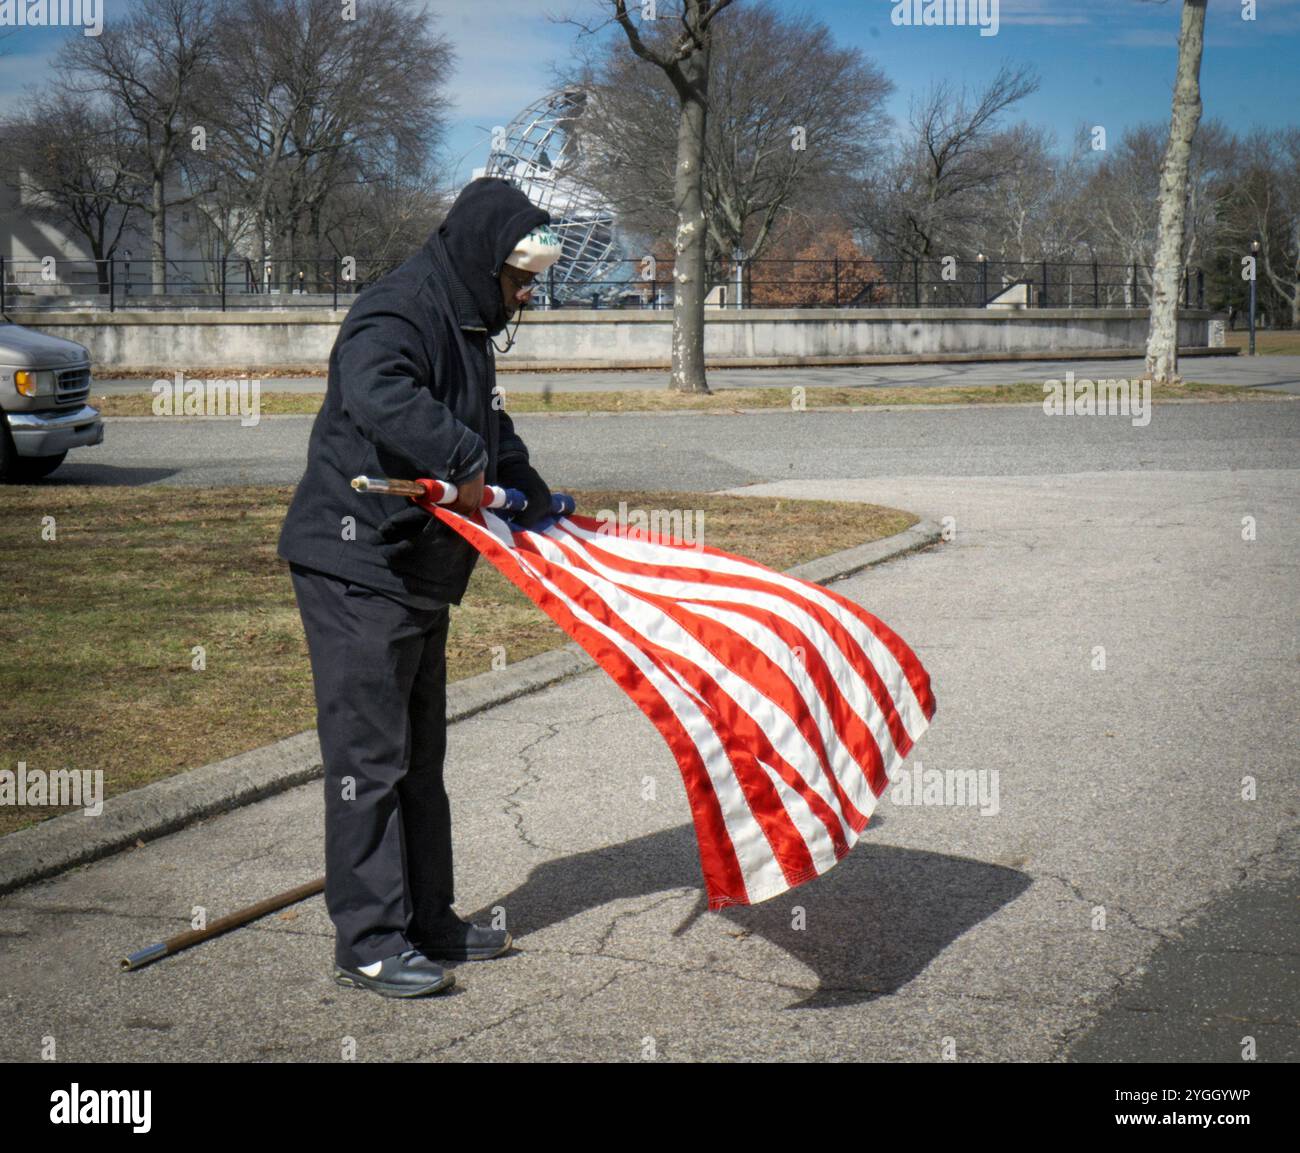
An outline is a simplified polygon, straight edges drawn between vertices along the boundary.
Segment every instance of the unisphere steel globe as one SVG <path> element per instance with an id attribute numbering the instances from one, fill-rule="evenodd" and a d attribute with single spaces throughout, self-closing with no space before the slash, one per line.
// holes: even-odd
<path id="1" fill-rule="evenodd" d="M 563 255 L 540 280 L 538 296 L 544 301 L 553 290 L 552 307 L 580 299 L 588 304 L 594 294 L 609 302 L 617 296 L 620 285 L 601 282 L 617 264 L 613 210 L 575 177 L 583 156 L 579 123 L 589 96 L 581 88 L 565 88 L 548 94 L 525 109 L 501 133 L 496 133 L 483 175 L 509 180 L 552 216 L 551 228 L 562 242 Z"/>

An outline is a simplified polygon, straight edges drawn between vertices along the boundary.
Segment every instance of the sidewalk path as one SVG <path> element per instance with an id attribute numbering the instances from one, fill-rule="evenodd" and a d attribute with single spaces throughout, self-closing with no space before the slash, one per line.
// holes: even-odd
<path id="1" fill-rule="evenodd" d="M 782 387 L 795 383 L 808 387 L 906 387 L 990 385 L 1063 378 L 1070 371 L 1079 379 L 1132 379 L 1140 376 L 1146 367 L 1141 359 L 1051 361 L 1006 361 L 854 366 L 709 369 L 708 376 L 711 388 Z M 572 392 L 656 389 L 667 386 L 667 370 L 625 371 L 610 370 L 542 373 L 507 371 L 508 355 L 497 359 L 499 381 L 506 392 Z M 1282 391 L 1300 392 L 1300 356 L 1216 357 L 1184 358 L 1181 371 L 1188 380 L 1255 387 L 1266 386 Z M 261 380 L 263 392 L 324 392 L 326 378 L 320 377 L 268 377 Z M 153 380 L 114 378 L 108 375 L 95 377 L 95 394 L 148 392 Z"/>

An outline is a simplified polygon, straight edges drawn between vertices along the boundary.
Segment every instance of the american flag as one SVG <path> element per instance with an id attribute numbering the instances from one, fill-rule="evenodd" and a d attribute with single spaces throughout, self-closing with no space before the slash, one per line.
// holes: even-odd
<path id="1" fill-rule="evenodd" d="M 709 547 L 627 530 L 627 525 L 576 515 L 552 517 L 525 531 L 483 508 L 471 519 L 421 501 L 469 542 L 587 652 L 654 724 L 677 759 L 692 812 L 710 910 L 769 899 L 828 871 L 854 845 L 887 784 L 927 727 L 936 709 L 929 676 L 909 646 L 883 623 L 850 600 L 828 589 Z"/>

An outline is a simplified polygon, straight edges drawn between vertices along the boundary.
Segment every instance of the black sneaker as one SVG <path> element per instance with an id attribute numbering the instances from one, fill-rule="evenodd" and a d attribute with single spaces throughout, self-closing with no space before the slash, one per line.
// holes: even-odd
<path id="1" fill-rule="evenodd" d="M 419 939 L 418 948 L 424 956 L 441 960 L 458 961 L 470 961 L 491 959 L 508 951 L 512 943 L 512 936 L 506 931 L 476 925 L 453 917 Z"/>
<path id="2" fill-rule="evenodd" d="M 368 989 L 389 997 L 417 997 L 438 993 L 454 985 L 454 975 L 445 971 L 417 949 L 413 948 L 380 961 L 379 970 L 370 976 L 358 969 L 350 969 L 335 965 L 334 978 L 339 985 Z"/>

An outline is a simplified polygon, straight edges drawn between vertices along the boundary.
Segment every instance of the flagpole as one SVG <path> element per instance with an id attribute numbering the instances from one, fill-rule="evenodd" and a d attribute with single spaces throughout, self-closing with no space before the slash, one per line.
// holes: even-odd
<path id="1" fill-rule="evenodd" d="M 134 971 L 163 958 L 177 953 L 290 905 L 322 892 L 326 878 L 322 877 L 246 907 L 213 922 L 203 929 L 187 931 L 132 953 L 120 960 L 120 970 Z"/>
<path id="2" fill-rule="evenodd" d="M 427 478 L 408 480 L 360 475 L 351 480 L 351 487 L 359 493 L 368 494 L 406 496 L 420 504 L 450 505 L 458 498 L 458 488 L 450 482 Z M 480 508 L 510 512 L 521 512 L 527 505 L 527 496 L 520 490 L 485 484 Z M 556 516 L 569 515 L 575 511 L 576 503 L 571 495 L 564 493 L 553 493 L 550 514 Z"/>

